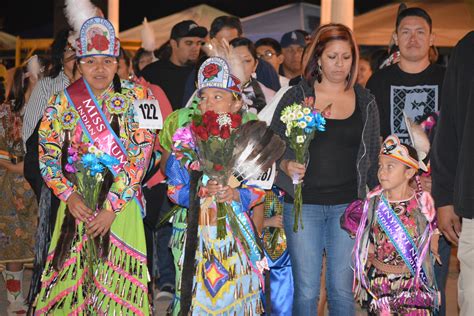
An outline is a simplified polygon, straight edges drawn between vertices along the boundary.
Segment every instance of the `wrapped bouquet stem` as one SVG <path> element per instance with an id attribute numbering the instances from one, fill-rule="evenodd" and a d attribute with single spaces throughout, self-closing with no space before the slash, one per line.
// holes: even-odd
<path id="1" fill-rule="evenodd" d="M 285 134 L 288 139 L 289 145 L 294 152 L 296 162 L 304 165 L 307 161 L 309 146 L 317 131 L 325 131 L 325 120 L 321 113 L 308 104 L 313 102 L 308 102 L 305 104 L 297 104 L 295 103 L 284 108 L 281 114 L 280 120 L 286 125 L 286 129 Z M 303 202 L 302 193 L 302 181 L 294 176 L 292 176 L 294 187 L 294 202 L 293 209 L 295 216 L 293 229 L 296 233 L 300 223 L 302 229 L 304 228 L 301 214 Z"/>
<path id="2" fill-rule="evenodd" d="M 217 212 L 217 234 L 218 238 L 225 238 L 226 234 L 227 234 L 226 229 L 226 220 L 227 214 L 229 214 L 232 210 L 232 206 L 227 202 L 216 202 Z M 212 178 L 214 180 L 219 184 L 223 186 L 224 186 L 228 185 L 229 180 L 229 176 L 225 175 L 224 176 L 220 176 Z"/>
<path id="3" fill-rule="evenodd" d="M 75 175 L 77 185 L 79 194 L 83 197 L 85 205 L 95 212 L 100 208 L 99 201 L 100 193 L 106 176 L 110 169 L 119 163 L 118 159 L 107 154 L 90 144 L 82 144 L 77 147 L 70 147 L 68 150 L 68 162 L 65 167 L 67 172 Z M 85 286 L 88 296 L 94 287 L 93 275 L 97 270 L 101 254 L 98 249 L 95 238 L 88 234 L 85 246 L 87 270 Z"/>
<path id="4" fill-rule="evenodd" d="M 304 226 L 302 219 L 301 213 L 303 201 L 302 194 L 302 181 L 294 174 L 292 178 L 294 187 L 294 204 L 293 208 L 295 213 L 295 219 L 293 228 L 295 232 L 298 230 L 298 221 L 300 225 L 303 230 Z M 294 147 L 292 147 L 295 153 L 295 161 L 300 164 L 306 165 L 308 156 L 308 148 L 311 141 L 314 137 L 314 130 L 310 135 L 306 136 L 302 135 L 297 135 L 296 143 Z M 301 134 L 304 134 L 300 129 Z"/>
<path id="5" fill-rule="evenodd" d="M 95 211 L 97 207 L 97 204 L 102 186 L 103 182 L 103 177 L 101 173 L 92 176 L 89 171 L 89 174 L 85 173 L 77 176 L 77 183 L 80 195 L 82 196 L 87 207 Z M 98 266 L 98 253 L 97 246 L 93 237 L 87 234 L 87 240 L 85 246 L 86 256 L 86 260 L 88 271 L 86 275 L 87 279 L 86 286 L 89 287 L 93 285 L 93 281 L 92 276 L 96 270 Z"/>

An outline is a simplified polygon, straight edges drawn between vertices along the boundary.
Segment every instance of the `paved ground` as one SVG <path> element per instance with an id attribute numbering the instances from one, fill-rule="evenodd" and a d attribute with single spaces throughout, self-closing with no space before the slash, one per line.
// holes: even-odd
<path id="1" fill-rule="evenodd" d="M 457 300 L 457 281 L 459 273 L 459 264 L 456 258 L 455 253 L 457 249 L 453 249 L 452 256 L 451 254 L 450 271 L 448 276 L 447 289 L 446 287 L 447 299 L 447 316 L 453 316 L 458 315 Z M 0 279 L 0 316 L 7 316 L 6 311 L 7 304 L 6 297 L 5 284 L 2 276 Z M 166 310 L 169 304 L 169 301 L 161 301 L 159 302 L 155 302 L 156 310 L 155 315 L 161 316 L 166 314 Z M 31 276 L 31 271 L 26 269 L 25 274 L 25 281 L 23 285 L 25 294 L 27 293 Z M 359 310 L 357 314 L 359 316 L 366 315 L 365 311 Z M 328 314 L 326 311 L 326 315 Z"/>

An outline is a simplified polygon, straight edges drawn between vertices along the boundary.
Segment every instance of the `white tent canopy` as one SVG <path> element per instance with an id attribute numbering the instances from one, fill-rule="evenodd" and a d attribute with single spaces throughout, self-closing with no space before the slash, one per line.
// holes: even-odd
<path id="1" fill-rule="evenodd" d="M 453 47 L 465 34 L 474 29 L 474 21 L 470 13 L 470 8 L 468 4 L 451 0 L 442 2 L 425 2 L 407 3 L 408 7 L 420 7 L 427 11 L 431 17 L 433 22 L 433 32 L 435 35 L 435 45 L 441 47 Z M 388 45 L 393 32 L 394 32 L 396 17 L 399 4 L 395 3 L 369 12 L 354 18 L 354 34 L 359 45 L 368 45 L 383 46 Z"/>
<path id="2" fill-rule="evenodd" d="M 3 32 L 0 31 L 0 49 L 5 50 L 14 50 L 16 46 L 16 37 L 7 33 Z"/>
<path id="3" fill-rule="evenodd" d="M 184 20 L 194 20 L 198 25 L 206 27 L 208 30 L 214 18 L 224 15 L 230 15 L 230 14 L 207 5 L 199 5 L 153 21 L 148 21 L 155 34 L 155 39 L 158 46 L 169 40 L 172 27 L 176 24 Z M 142 24 L 133 28 L 127 30 L 120 33 L 120 40 L 141 40 L 141 36 Z"/>
<path id="4" fill-rule="evenodd" d="M 286 5 L 250 16 L 241 19 L 243 26 L 244 35 L 254 41 L 264 37 L 271 37 L 279 41 L 284 33 L 298 29 L 302 29 L 311 32 L 319 25 L 320 19 L 320 6 L 306 3 L 295 3 Z"/>

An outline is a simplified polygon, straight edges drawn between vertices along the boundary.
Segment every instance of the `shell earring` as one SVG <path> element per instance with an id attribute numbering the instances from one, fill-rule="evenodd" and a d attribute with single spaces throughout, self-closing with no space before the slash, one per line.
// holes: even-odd
<path id="1" fill-rule="evenodd" d="M 318 63 L 316 70 L 316 77 L 319 83 L 320 82 L 322 81 L 322 69 L 321 64 Z"/>

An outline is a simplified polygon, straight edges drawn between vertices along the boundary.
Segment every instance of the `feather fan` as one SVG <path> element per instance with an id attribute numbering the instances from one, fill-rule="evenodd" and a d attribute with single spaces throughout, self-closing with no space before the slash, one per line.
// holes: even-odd
<path id="1" fill-rule="evenodd" d="M 262 173 L 269 169 L 274 162 L 282 156 L 285 150 L 285 144 L 283 140 L 270 129 L 266 125 L 264 121 L 250 121 L 242 125 L 237 133 L 233 155 L 234 165 L 234 174 L 240 181 L 254 179 L 258 178 Z"/>

